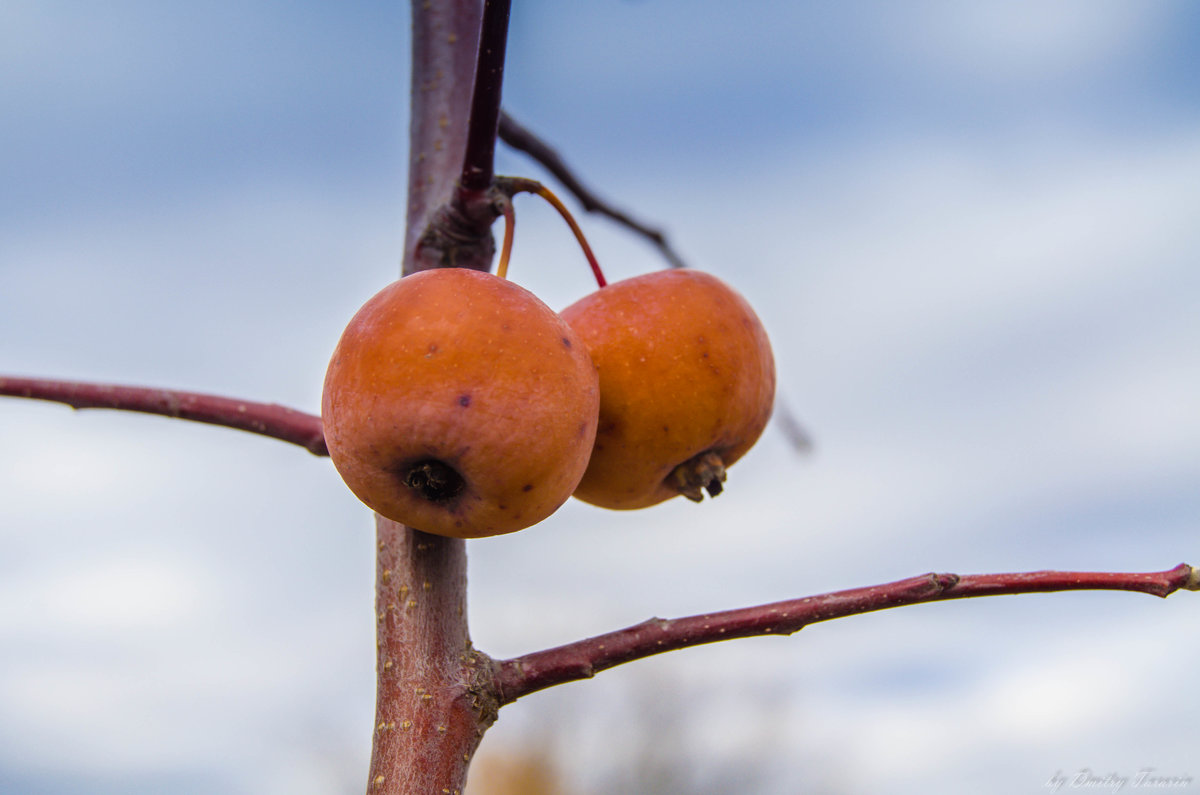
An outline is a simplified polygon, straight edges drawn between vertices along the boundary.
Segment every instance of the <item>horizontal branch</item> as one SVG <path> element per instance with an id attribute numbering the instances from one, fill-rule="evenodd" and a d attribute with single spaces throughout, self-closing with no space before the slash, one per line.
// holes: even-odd
<path id="1" fill-rule="evenodd" d="M 328 455 L 320 417 L 301 412 L 279 405 L 247 401 L 211 395 L 164 389 L 43 379 L 0 377 L 0 395 L 65 403 L 76 409 L 102 408 L 147 413 L 222 426 L 266 436 L 299 445 L 319 456 Z"/>
<path id="2" fill-rule="evenodd" d="M 589 677 L 611 667 L 664 652 L 730 639 L 770 635 L 789 635 L 812 623 L 917 603 L 977 597 L 1076 590 L 1127 590 L 1165 597 L 1177 589 L 1200 590 L 1200 572 L 1183 563 L 1170 571 L 1150 573 L 1044 572 L 980 575 L 928 574 L 891 583 L 836 592 L 729 611 L 672 619 L 655 618 L 627 628 L 497 663 L 497 680 L 502 706 L 541 689 Z"/>

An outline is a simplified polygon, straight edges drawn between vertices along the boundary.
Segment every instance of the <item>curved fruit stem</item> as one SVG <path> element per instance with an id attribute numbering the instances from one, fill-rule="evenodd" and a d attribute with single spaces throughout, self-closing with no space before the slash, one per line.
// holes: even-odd
<path id="1" fill-rule="evenodd" d="M 515 224 L 515 213 L 511 203 L 506 196 L 496 202 L 504 218 L 505 223 L 503 243 L 496 270 L 496 275 L 501 278 L 507 278 L 507 272 L 513 243 Z"/>
<path id="2" fill-rule="evenodd" d="M 692 502 L 701 502 L 703 498 L 702 488 L 714 499 L 723 489 L 723 483 L 726 479 L 726 470 L 724 462 L 720 455 L 713 451 L 705 451 L 682 463 L 675 467 L 667 478 L 667 483 Z"/>
<path id="3" fill-rule="evenodd" d="M 598 287 L 602 288 L 606 286 L 607 282 L 596 258 L 581 229 L 567 208 L 551 190 L 540 184 L 535 193 L 550 203 L 566 221 L 580 245 L 587 259 L 595 277 Z"/>
<path id="4" fill-rule="evenodd" d="M 570 227 L 588 262 L 598 286 L 602 288 L 607 285 L 607 281 L 599 264 L 583 232 L 568 209 L 555 194 L 538 181 L 526 178 L 497 176 L 495 180 L 494 188 L 500 195 L 510 197 L 518 193 L 532 193 L 541 197 L 553 206 Z"/>

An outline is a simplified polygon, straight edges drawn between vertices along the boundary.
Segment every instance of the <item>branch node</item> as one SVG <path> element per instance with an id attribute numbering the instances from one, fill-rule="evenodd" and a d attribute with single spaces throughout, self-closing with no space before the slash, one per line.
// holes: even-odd
<path id="1" fill-rule="evenodd" d="M 414 257 L 414 271 L 443 267 L 465 267 L 483 271 L 490 271 L 496 243 L 490 231 L 493 221 L 501 214 L 490 191 L 471 192 L 459 189 L 451 200 L 437 209 L 419 238 Z"/>
<path id="2" fill-rule="evenodd" d="M 956 586 L 960 581 L 960 576 L 953 573 L 937 573 L 930 575 L 931 581 L 936 587 L 938 591 L 946 591 Z"/>

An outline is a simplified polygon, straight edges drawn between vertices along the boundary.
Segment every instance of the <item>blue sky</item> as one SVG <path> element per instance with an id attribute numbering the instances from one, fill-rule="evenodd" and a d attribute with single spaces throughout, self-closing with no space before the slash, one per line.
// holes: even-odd
<path id="1" fill-rule="evenodd" d="M 886 581 L 934 569 L 973 572 L 1051 568 L 1162 569 L 1194 559 L 1200 507 L 1200 85 L 1195 78 L 1200 10 L 1187 2 L 733 3 L 644 1 L 515 4 L 504 103 L 553 143 L 597 190 L 667 229 L 686 260 L 733 283 L 756 307 L 773 338 L 783 394 L 818 442 L 811 457 L 797 458 L 774 430 L 735 468 L 719 500 L 617 514 L 572 502 L 536 528 L 469 544 L 472 632 L 480 649 L 505 657 L 637 622 Z M 408 6 L 382 3 L 76 3 L 6 2 L 0 21 L 0 372 L 196 389 L 316 410 L 325 362 L 346 319 L 400 267 L 407 134 Z M 324 461 L 281 443 L 207 426 L 7 400 L 0 403 L 0 791 L 327 793 L 363 787 L 373 702 L 371 519 Z M 793 637 L 720 644 L 642 662 L 506 707 L 480 754 L 547 745 L 568 768 L 578 793 L 615 791 L 652 746 L 693 791 L 820 792 L 1038 792 L 1056 772 L 1134 775 L 1145 768 L 1198 780 L 1195 600 L 1116 594 L 1068 594 L 925 606 L 815 626 Z M 590 289 L 584 260 L 551 209 L 522 199 L 511 276 L 560 309 Z M 653 250 L 600 218 L 580 218 L 611 279 L 661 267 Z M 538 166 L 502 149 L 498 170 L 544 178 Z"/>

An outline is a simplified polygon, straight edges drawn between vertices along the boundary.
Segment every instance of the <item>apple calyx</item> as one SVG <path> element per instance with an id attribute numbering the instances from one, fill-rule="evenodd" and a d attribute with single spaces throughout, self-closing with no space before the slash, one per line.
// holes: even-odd
<path id="1" fill-rule="evenodd" d="M 714 498 L 723 491 L 723 483 L 726 479 L 726 468 L 723 460 L 718 453 L 710 450 L 703 452 L 676 466 L 667 478 L 667 483 L 685 497 L 694 502 L 700 502 L 704 499 L 702 489 L 708 492 L 710 498 Z"/>
<path id="2" fill-rule="evenodd" d="M 430 502 L 443 505 L 450 502 L 461 493 L 466 483 L 458 471 L 438 459 L 428 459 L 414 463 L 403 471 L 401 479 L 405 486 L 413 490 L 424 499 Z"/>

